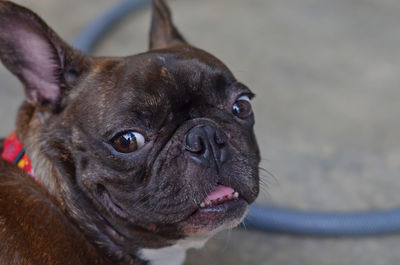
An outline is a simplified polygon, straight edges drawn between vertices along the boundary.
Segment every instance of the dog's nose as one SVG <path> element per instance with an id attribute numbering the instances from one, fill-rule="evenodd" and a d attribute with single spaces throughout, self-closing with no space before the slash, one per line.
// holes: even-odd
<path id="1" fill-rule="evenodd" d="M 186 139 L 185 148 L 189 153 L 190 157 L 196 162 L 204 166 L 209 168 L 214 167 L 218 170 L 224 162 L 225 162 L 229 159 L 230 153 L 226 143 L 227 141 L 227 137 L 220 129 L 210 125 L 201 125 L 191 128 L 186 135 Z"/>

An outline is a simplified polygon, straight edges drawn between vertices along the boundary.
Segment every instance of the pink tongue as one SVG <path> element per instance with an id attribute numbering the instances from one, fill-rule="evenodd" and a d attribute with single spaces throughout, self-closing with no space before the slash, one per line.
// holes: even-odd
<path id="1" fill-rule="evenodd" d="M 219 198 L 221 198 L 230 194 L 234 193 L 234 191 L 231 187 L 227 187 L 225 186 L 219 185 L 215 190 L 208 194 L 206 198 L 205 197 L 205 201 L 213 201 Z"/>

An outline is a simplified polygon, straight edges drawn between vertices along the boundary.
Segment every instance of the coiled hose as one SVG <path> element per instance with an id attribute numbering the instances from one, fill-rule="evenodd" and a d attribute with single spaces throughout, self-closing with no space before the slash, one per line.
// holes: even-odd
<path id="1" fill-rule="evenodd" d="M 374 210 L 363 212 L 346 213 L 326 212 L 311 212 L 252 205 L 249 214 L 244 223 L 247 228 L 251 228 L 273 233 L 284 233 L 297 235 L 320 236 L 363 236 L 380 235 L 400 232 L 400 208 L 396 208 L 389 210 Z M 85 28 L 74 42 L 74 46 L 84 52 L 89 53 L 100 40 L 125 17 L 133 12 L 137 12 L 152 2 L 149 0 L 125 0 L 113 7 L 95 20 Z"/>

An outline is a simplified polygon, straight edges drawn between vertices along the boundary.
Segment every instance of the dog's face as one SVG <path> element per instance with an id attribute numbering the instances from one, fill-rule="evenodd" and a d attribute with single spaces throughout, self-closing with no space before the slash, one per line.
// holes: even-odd
<path id="1" fill-rule="evenodd" d="M 80 222 L 87 220 L 103 227 L 97 230 L 104 232 L 119 245 L 140 240 L 143 247 L 150 247 L 168 245 L 171 241 L 189 236 L 208 236 L 221 229 L 236 226 L 245 216 L 248 205 L 254 201 L 258 194 L 258 173 L 259 153 L 253 130 L 254 116 L 250 102 L 253 94 L 246 86 L 237 81 L 225 65 L 213 56 L 186 43 L 172 24 L 168 10 L 162 1 L 155 1 L 151 35 L 150 51 L 139 55 L 117 58 L 112 57 L 94 58 L 85 56 L 67 46 L 33 14 L 19 7 L 0 4 L 0 25 L 5 29 L 0 35 L 0 53 L 4 64 L 20 78 L 25 85 L 28 101 L 22 111 L 19 124 L 27 139 L 34 139 L 41 145 L 36 147 L 51 164 L 50 171 L 56 178 L 46 177 L 40 168 L 36 170 L 43 182 L 54 188 L 72 217 Z M 6 33 L 17 28 L 19 36 Z M 30 127 L 39 135 L 29 136 Z M 91 219 L 81 215 L 97 215 Z"/>
<path id="2" fill-rule="evenodd" d="M 252 128 L 254 121 L 248 97 L 252 95 L 249 89 L 236 81 L 224 65 L 207 53 L 187 46 L 173 48 L 146 53 L 127 58 L 104 60 L 80 82 L 81 89 L 77 94 L 72 104 L 68 105 L 58 121 L 49 129 L 50 133 L 57 127 L 64 143 L 72 134 L 68 149 L 74 159 L 75 170 L 78 184 L 95 203 L 101 212 L 112 222 L 115 218 L 131 224 L 154 225 L 161 230 L 168 225 L 178 225 L 181 233 L 207 233 L 222 225 L 236 225 L 244 215 L 248 204 L 254 201 L 258 192 L 257 166 L 258 162 L 257 147 Z M 230 187 L 239 194 L 239 198 L 219 205 L 212 205 L 199 210 L 200 205 L 209 193 L 219 186 Z"/>

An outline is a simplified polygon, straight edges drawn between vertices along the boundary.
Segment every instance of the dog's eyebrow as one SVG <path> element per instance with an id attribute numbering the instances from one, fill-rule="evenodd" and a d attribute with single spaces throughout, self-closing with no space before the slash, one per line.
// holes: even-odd
<path id="1" fill-rule="evenodd" d="M 257 95 L 251 91 L 247 86 L 242 83 L 237 81 L 233 84 L 232 85 L 233 89 L 237 92 L 241 94 L 246 94 L 251 99 L 255 97 Z"/>

